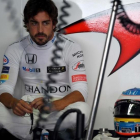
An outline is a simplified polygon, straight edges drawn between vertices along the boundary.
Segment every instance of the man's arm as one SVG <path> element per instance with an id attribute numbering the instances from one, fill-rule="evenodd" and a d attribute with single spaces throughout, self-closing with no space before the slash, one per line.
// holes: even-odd
<path id="1" fill-rule="evenodd" d="M 4 104 L 8 109 L 12 109 L 12 107 L 15 101 L 16 103 L 17 99 L 13 98 L 14 97 L 10 94 L 8 93 L 4 93 L 0 95 L 0 102 Z"/>
<path id="2" fill-rule="evenodd" d="M 78 91 L 73 91 L 73 92 L 69 94 L 63 98 L 59 100 L 54 101 L 52 102 L 53 106 L 52 107 L 52 111 L 58 110 L 56 111 L 58 111 L 62 110 L 69 105 L 73 103 L 81 101 L 81 102 L 85 102 L 85 100 L 82 94 Z"/>
<path id="3" fill-rule="evenodd" d="M 61 99 L 53 101 L 52 103 L 52 107 L 51 111 L 58 111 L 62 110 L 66 107 L 71 104 L 79 101 L 84 102 L 85 102 L 85 100 L 82 94 L 78 91 L 73 91 L 73 92 L 69 94 Z M 40 110 L 43 105 L 44 107 L 43 98 L 44 97 L 39 97 L 41 98 L 38 98 L 31 102 L 31 104 L 30 104 L 33 108 L 38 109 Z M 48 109 L 48 107 L 44 108 L 47 109 Z"/>
<path id="4" fill-rule="evenodd" d="M 32 112 L 32 108 L 29 104 L 22 100 L 19 100 L 13 97 L 15 85 L 16 85 L 18 75 L 19 71 L 19 67 L 21 56 L 24 50 L 23 49 L 20 45 L 19 43 L 14 43 L 7 48 L 3 58 L 3 66 L 0 78 L 0 83 L 1 81 L 0 88 L 0 102 L 3 103 L 4 106 L 10 109 L 12 109 L 14 114 L 21 116 L 25 115 L 25 113 L 30 113 Z"/>
<path id="5" fill-rule="evenodd" d="M 30 105 L 24 101 L 23 100 L 19 100 L 13 97 L 11 94 L 7 93 L 2 93 L 0 96 L 0 102 L 4 104 L 8 109 L 12 109 L 14 114 L 18 115 L 19 116 L 23 116 L 27 113 L 32 113 L 32 109 L 31 105 Z"/>

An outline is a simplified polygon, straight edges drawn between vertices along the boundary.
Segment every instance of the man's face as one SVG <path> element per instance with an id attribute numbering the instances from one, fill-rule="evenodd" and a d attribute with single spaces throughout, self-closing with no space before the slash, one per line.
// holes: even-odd
<path id="1" fill-rule="evenodd" d="M 54 33 L 53 29 L 55 28 L 55 25 L 53 25 L 52 20 L 48 14 L 49 13 L 47 13 L 43 11 L 41 12 L 40 12 L 32 18 L 29 19 L 29 23 L 27 24 L 27 28 L 29 31 L 29 33 L 34 42 L 39 45 L 43 45 L 45 44 L 53 38 Z"/>

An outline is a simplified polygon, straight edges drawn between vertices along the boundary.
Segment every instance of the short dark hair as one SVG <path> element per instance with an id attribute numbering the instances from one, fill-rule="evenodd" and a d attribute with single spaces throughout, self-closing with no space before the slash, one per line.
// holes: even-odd
<path id="1" fill-rule="evenodd" d="M 55 25 L 56 25 L 58 21 L 57 19 L 58 15 L 58 10 L 53 1 L 51 0 L 28 0 L 27 4 L 26 4 L 23 13 L 24 11 L 24 16 L 23 23 L 24 21 L 24 26 L 28 32 L 28 30 L 26 24 L 28 23 L 30 18 L 34 17 L 36 15 L 40 12 L 44 11 L 48 13 L 48 14 L 51 18 L 54 26 Z M 54 32 L 56 29 L 55 27 Z"/>

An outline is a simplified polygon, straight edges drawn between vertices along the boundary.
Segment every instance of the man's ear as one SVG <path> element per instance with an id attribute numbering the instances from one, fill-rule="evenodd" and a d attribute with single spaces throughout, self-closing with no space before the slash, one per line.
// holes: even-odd
<path id="1" fill-rule="evenodd" d="M 29 30 L 29 23 L 27 23 L 26 25 L 28 32 Z"/>
<path id="2" fill-rule="evenodd" d="M 56 25 L 53 25 L 53 31 L 56 27 Z"/>

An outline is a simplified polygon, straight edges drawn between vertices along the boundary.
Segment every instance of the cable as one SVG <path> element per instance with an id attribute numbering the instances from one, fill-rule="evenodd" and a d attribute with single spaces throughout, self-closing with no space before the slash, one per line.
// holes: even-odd
<path id="1" fill-rule="evenodd" d="M 48 79 L 49 79 L 46 83 L 46 85 L 48 92 L 45 92 L 45 96 L 43 102 L 44 100 L 44 105 L 41 109 L 39 116 L 39 118 L 36 123 L 36 127 L 40 127 L 40 122 L 45 121 L 47 121 L 47 118 L 43 118 L 44 113 L 45 114 L 49 114 L 51 110 L 52 106 L 51 99 L 53 98 L 49 95 L 47 94 L 52 90 L 53 90 L 50 85 L 50 84 L 55 83 L 56 83 L 55 78 L 54 80 L 53 76 L 59 74 L 57 73 L 50 73 L 52 74 L 48 74 Z M 64 50 L 59 45 L 60 41 L 62 44 L 63 40 L 60 37 L 60 33 L 58 33 L 56 34 L 57 40 L 55 41 L 55 45 L 56 49 L 53 51 L 54 57 L 50 60 L 52 61 L 52 65 L 50 66 L 54 67 L 58 67 L 59 65 L 55 60 L 61 59 L 61 56 L 58 55 L 57 52 L 62 51 Z M 63 14 L 60 17 L 60 24 L 58 25 L 58 29 L 59 29 L 63 28 L 61 27 L 67 25 L 67 23 L 64 19 L 64 17 L 70 16 L 69 15 L 65 10 L 66 8 L 70 8 L 71 7 L 69 3 L 64 0 L 63 0 L 64 6 L 61 7 L 61 10 Z M 44 111 L 45 107 L 49 107 L 49 110 L 45 110 Z M 45 126 L 41 126 L 41 128 L 45 128 Z M 39 134 L 38 132 L 35 133 Z"/>
<path id="2" fill-rule="evenodd" d="M 23 37 L 22 30 L 20 28 L 22 27 L 19 26 L 20 24 L 19 25 L 20 21 L 16 16 L 17 11 L 16 10 L 13 6 L 13 1 L 11 0 L 2 0 L 0 1 L 6 2 L 6 7 L 5 8 L 6 12 L 9 12 L 10 14 L 9 16 L 9 20 L 13 22 L 13 27 L 12 27 L 14 31 L 17 30 L 17 38 L 21 39 Z"/>
<path id="3" fill-rule="evenodd" d="M 72 113 L 76 112 L 77 114 L 77 118 L 76 131 L 76 135 L 75 140 L 81 140 L 82 137 L 83 139 L 84 134 L 83 136 L 84 132 L 84 113 L 83 115 L 79 109 L 70 109 L 68 110 L 61 115 L 56 124 L 54 130 L 53 136 L 53 140 L 57 140 L 58 135 L 58 131 L 60 126 L 63 121 L 67 116 L 68 115 L 71 113 Z"/>
<path id="4" fill-rule="evenodd" d="M 128 16 L 122 4 L 121 3 L 120 1 L 120 6 L 119 4 L 117 15 L 120 22 L 125 29 L 130 32 L 134 34 L 140 34 L 140 24 L 134 23 Z"/>

